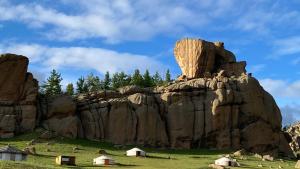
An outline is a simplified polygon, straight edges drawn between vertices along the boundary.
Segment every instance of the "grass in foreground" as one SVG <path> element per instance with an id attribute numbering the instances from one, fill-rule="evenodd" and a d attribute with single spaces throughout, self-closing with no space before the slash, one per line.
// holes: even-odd
<path id="1" fill-rule="evenodd" d="M 214 162 L 215 159 L 218 159 L 220 154 L 231 153 L 224 151 L 206 150 L 202 149 L 190 150 L 168 150 L 149 148 L 142 148 L 148 153 L 149 157 L 145 158 L 133 157 L 126 157 L 125 153 L 127 149 L 132 148 L 129 146 L 121 149 L 115 148 L 112 144 L 100 142 L 84 140 L 82 139 L 74 139 L 76 140 L 61 138 L 49 140 L 40 140 L 34 146 L 38 155 L 33 156 L 29 154 L 27 162 L 0 161 L 0 168 L 7 169 L 32 169 L 30 168 L 39 169 L 66 168 L 103 168 L 101 167 L 92 165 L 93 158 L 98 157 L 99 156 L 98 151 L 103 148 L 118 164 L 108 168 L 121 168 L 144 169 L 155 169 L 159 168 L 172 169 L 207 169 L 209 164 Z M 275 169 L 281 167 L 285 169 L 290 169 L 294 168 L 296 161 L 286 160 L 282 161 L 278 160 L 272 161 L 262 161 L 259 159 L 252 156 L 245 156 L 246 159 L 237 161 L 242 165 L 238 168 L 250 169 L 261 168 L 271 168 Z M 37 138 L 37 133 L 32 133 L 15 137 L 11 139 L 0 139 L 0 145 L 1 147 L 9 144 L 17 147 L 21 149 L 25 148 L 30 140 Z M 55 157 L 59 155 L 69 155 L 76 156 L 76 166 L 68 167 L 70 166 L 59 166 L 55 164 Z M 79 148 L 78 152 L 73 152 L 74 146 Z M 264 167 L 258 167 L 258 164 L 262 164 Z"/>

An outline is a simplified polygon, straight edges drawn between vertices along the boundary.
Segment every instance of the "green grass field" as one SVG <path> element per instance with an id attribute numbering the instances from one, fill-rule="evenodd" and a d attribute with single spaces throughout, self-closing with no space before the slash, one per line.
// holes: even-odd
<path id="1" fill-rule="evenodd" d="M 78 139 L 74 140 L 62 138 L 57 138 L 52 140 L 40 140 L 34 146 L 38 155 L 33 156 L 29 155 L 26 162 L 20 162 L 0 161 L 0 168 L 11 169 L 11 168 L 18 169 L 28 169 L 33 168 L 37 169 L 60 168 L 121 168 L 144 169 L 155 169 L 159 168 L 172 169 L 206 169 L 210 163 L 211 163 L 221 155 L 229 152 L 198 149 L 196 150 L 168 150 L 149 148 L 142 148 L 148 153 L 149 157 L 144 158 L 138 157 L 127 157 L 124 155 L 126 150 L 132 147 L 129 146 L 121 149 L 116 148 L 112 145 L 107 143 Z M 252 156 L 246 156 L 244 160 L 237 159 L 241 166 L 240 168 L 271 168 L 275 169 L 281 167 L 285 169 L 294 168 L 296 161 L 285 160 L 263 161 Z M 25 148 L 27 143 L 31 140 L 38 137 L 36 133 L 32 133 L 15 137 L 12 139 L 0 139 L 0 146 L 4 146 L 8 144 L 12 145 L 21 149 Z M 93 158 L 100 156 L 97 152 L 101 149 L 103 149 L 119 164 L 109 167 L 101 167 L 92 165 Z M 66 166 L 59 166 L 55 164 L 55 155 L 69 155 L 76 156 L 76 166 L 72 167 Z M 79 148 L 78 152 L 73 152 L 74 146 Z M 258 167 L 258 164 L 262 164 L 264 167 Z M 48 148 L 51 151 L 47 151 Z"/>

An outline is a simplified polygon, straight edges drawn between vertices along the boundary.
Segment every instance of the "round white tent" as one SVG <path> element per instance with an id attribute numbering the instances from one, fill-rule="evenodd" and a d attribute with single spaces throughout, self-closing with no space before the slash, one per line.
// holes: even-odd
<path id="1" fill-rule="evenodd" d="M 233 167 L 240 166 L 238 162 L 234 159 L 231 159 L 227 157 L 223 157 L 217 160 L 215 160 L 215 164 L 218 165 L 227 167 L 225 166 L 231 166 Z"/>
<path id="2" fill-rule="evenodd" d="M 138 148 L 134 148 L 132 149 L 131 149 L 127 151 L 126 150 L 126 155 L 129 156 L 140 156 L 145 157 L 146 156 L 146 152 Z"/>
<path id="3" fill-rule="evenodd" d="M 93 159 L 93 164 L 96 165 L 111 165 L 115 164 L 114 160 L 110 157 L 103 155 L 99 157 Z"/>
<path id="4" fill-rule="evenodd" d="M 27 156 L 27 154 L 20 150 L 16 148 L 9 145 L 1 148 L 0 149 L 0 160 L 4 160 L 19 161 L 26 160 Z"/>

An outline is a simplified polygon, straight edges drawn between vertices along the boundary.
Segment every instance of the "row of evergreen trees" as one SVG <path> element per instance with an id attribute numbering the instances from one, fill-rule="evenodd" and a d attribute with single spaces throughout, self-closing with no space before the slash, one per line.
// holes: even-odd
<path id="1" fill-rule="evenodd" d="M 136 85 L 142 87 L 147 87 L 160 86 L 171 82 L 171 75 L 168 69 L 166 72 L 164 80 L 157 71 L 152 77 L 147 69 L 142 75 L 137 68 L 132 75 L 129 75 L 124 72 L 120 72 L 114 73 L 111 78 L 109 71 L 105 73 L 104 79 L 100 79 L 99 76 L 93 75 L 92 73 L 85 77 L 81 77 L 77 80 L 76 85 L 76 90 L 72 83 L 69 83 L 66 87 L 65 92 L 70 95 L 81 93 L 91 92 L 101 90 L 114 90 L 120 87 L 131 85 Z M 50 75 L 41 87 L 40 90 L 41 94 L 49 96 L 57 95 L 63 93 L 62 88 L 61 81 L 63 80 L 60 73 L 55 70 L 50 71 Z"/>

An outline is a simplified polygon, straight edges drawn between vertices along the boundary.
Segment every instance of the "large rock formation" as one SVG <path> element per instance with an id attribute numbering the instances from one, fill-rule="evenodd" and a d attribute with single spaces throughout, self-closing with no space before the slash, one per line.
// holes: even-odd
<path id="1" fill-rule="evenodd" d="M 37 115 L 36 107 L 36 103 L 38 91 L 38 82 L 33 78 L 32 74 L 27 72 L 28 60 L 25 56 L 19 56 L 11 54 L 0 55 L 0 73 L 1 71 L 0 80 L 0 138 L 11 137 L 15 134 L 19 132 L 32 131 L 35 127 L 36 113 Z"/>
<path id="2" fill-rule="evenodd" d="M 246 62 L 236 62 L 236 59 L 233 53 L 225 49 L 224 48 L 224 43 L 220 42 L 214 42 L 216 43 L 209 42 L 199 39 L 182 39 L 184 40 L 177 41 L 174 50 L 174 54 L 184 76 L 189 79 L 192 78 L 196 78 L 203 77 L 207 73 L 211 74 L 219 71 L 220 70 L 226 70 L 229 75 L 234 74 L 238 76 L 245 72 Z"/>
<path id="3" fill-rule="evenodd" d="M 118 144 L 135 144 L 158 147 L 187 148 L 199 148 L 236 149 L 243 148 L 249 151 L 260 153 L 284 154 L 292 155 L 287 140 L 281 130 L 281 113 L 272 96 L 263 89 L 257 80 L 246 73 L 246 62 L 236 62 L 235 56 L 230 52 L 224 49 L 223 42 L 213 43 L 201 40 L 185 39 L 176 43 L 175 55 L 183 72 L 184 79 L 165 86 L 154 88 L 141 88 L 137 86 L 127 86 L 114 91 L 103 91 L 81 94 L 73 98 L 65 95 L 39 99 L 37 121 L 36 123 L 57 134 L 73 138 L 79 137 L 94 140 L 103 140 Z M 12 133 L 20 130 L 15 128 L 30 129 L 34 127 L 35 108 L 34 104 L 37 90 L 35 82 L 30 74 L 26 74 L 28 60 L 18 56 L 10 56 L 3 64 L 11 65 L 10 60 L 18 58 L 27 62 L 15 71 L 10 70 L 10 66 L 1 66 L 11 74 L 16 72 L 16 76 L 21 76 L 22 83 L 12 77 L 8 92 L 2 91 L 2 98 L 10 105 L 0 109 L 0 130 Z"/>

